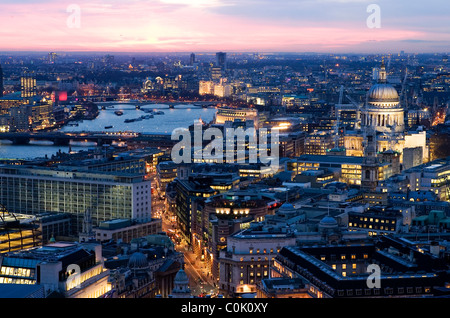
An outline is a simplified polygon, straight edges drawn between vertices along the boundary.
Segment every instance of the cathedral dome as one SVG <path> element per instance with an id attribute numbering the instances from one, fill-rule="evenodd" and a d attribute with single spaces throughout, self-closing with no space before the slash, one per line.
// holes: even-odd
<path id="1" fill-rule="evenodd" d="M 371 102 L 393 102 L 398 103 L 399 101 L 399 96 L 397 91 L 392 85 L 385 83 L 377 83 L 371 87 L 368 93 L 368 101 Z"/>

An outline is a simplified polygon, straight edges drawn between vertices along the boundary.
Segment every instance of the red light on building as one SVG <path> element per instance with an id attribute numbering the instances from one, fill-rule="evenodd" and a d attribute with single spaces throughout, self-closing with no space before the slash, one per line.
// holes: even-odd
<path id="1" fill-rule="evenodd" d="M 67 101 L 67 92 L 65 91 L 61 91 L 59 92 L 58 93 L 58 97 L 59 101 Z"/>

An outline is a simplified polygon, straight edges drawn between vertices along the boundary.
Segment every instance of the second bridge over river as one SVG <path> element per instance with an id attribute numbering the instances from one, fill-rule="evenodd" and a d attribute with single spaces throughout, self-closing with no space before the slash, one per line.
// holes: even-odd
<path id="1" fill-rule="evenodd" d="M 55 145 L 64 146 L 70 145 L 73 142 L 94 142 L 98 146 L 111 144 L 114 142 L 137 143 L 146 145 L 152 147 L 172 147 L 177 142 L 171 140 L 171 134 L 154 134 L 146 133 L 124 132 L 6 132 L 4 133 L 0 133 L 0 140 L 7 140 L 16 145 L 24 145 L 28 144 L 32 141 L 47 141 L 51 142 Z"/>

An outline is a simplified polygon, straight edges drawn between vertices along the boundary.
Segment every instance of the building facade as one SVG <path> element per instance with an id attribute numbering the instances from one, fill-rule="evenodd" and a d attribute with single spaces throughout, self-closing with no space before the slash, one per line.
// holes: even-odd
<path id="1" fill-rule="evenodd" d="M 127 218 L 142 222 L 151 221 L 151 182 L 146 180 L 142 174 L 110 173 L 62 170 L 51 168 L 20 166 L 12 166 L 2 165 L 0 169 L 0 202 L 10 211 L 14 213 L 32 214 L 49 212 L 68 213 L 73 216 L 74 233 L 81 228 L 84 213 L 90 209 L 94 225 L 98 225 L 102 221 L 121 218 Z"/>

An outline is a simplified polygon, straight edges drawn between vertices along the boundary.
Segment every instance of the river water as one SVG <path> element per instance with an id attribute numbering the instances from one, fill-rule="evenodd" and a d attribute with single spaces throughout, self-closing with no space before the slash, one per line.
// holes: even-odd
<path id="1" fill-rule="evenodd" d="M 112 106 L 100 111 L 99 116 L 93 120 L 84 120 L 76 126 L 70 123 L 59 130 L 65 132 L 97 131 L 107 131 L 111 132 L 130 131 L 144 133 L 154 133 L 171 134 L 176 128 L 186 128 L 194 123 L 195 121 L 200 119 L 206 122 L 210 122 L 214 117 L 218 109 L 212 108 L 203 108 L 190 105 L 175 105 L 175 108 L 170 109 L 168 105 L 158 104 L 154 104 L 141 106 L 141 110 L 137 110 L 133 104 L 116 104 Z M 41 141 L 39 142 L 32 142 L 28 145 L 12 145 L 6 141 L 0 141 L 0 158 L 9 159 L 32 159 L 38 157 L 50 156 L 59 152 L 69 152 L 69 146 L 55 146 L 50 142 Z M 165 113 L 161 115 L 156 115 L 152 118 L 129 123 L 123 123 L 127 119 L 132 119 L 137 118 L 143 115 L 148 115 L 143 111 L 146 109 L 161 111 Z M 86 150 L 90 148 L 95 147 L 95 143 L 71 143 L 70 148 L 73 151 Z M 119 110 L 123 112 L 123 116 L 117 116 L 114 112 Z M 101 106 L 102 102 L 97 105 Z M 109 126 L 113 127 L 105 129 Z"/>

